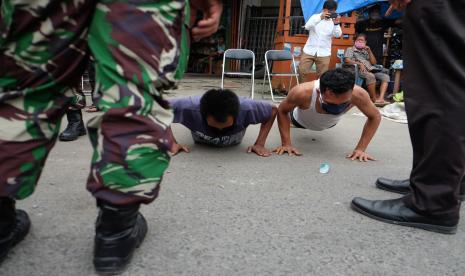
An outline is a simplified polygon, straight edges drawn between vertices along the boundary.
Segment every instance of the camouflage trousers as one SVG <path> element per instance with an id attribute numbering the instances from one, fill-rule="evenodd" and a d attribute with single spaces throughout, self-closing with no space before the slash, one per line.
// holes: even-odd
<path id="1" fill-rule="evenodd" d="M 87 125 L 93 151 L 87 188 L 95 197 L 116 204 L 149 203 L 157 197 L 163 174 L 169 163 L 167 151 L 171 145 L 167 129 L 172 120 L 172 113 L 159 90 L 173 83 L 179 56 L 179 48 L 185 0 L 124 0 L 40 0 L 35 1 L 3 0 L 1 6 L 0 31 L 0 197 L 10 196 L 19 199 L 27 198 L 34 190 L 49 152 L 56 142 L 61 120 L 66 108 L 74 98 L 70 88 L 78 81 L 86 66 L 91 52 L 95 59 L 97 108 L 103 113 L 91 119 Z"/>

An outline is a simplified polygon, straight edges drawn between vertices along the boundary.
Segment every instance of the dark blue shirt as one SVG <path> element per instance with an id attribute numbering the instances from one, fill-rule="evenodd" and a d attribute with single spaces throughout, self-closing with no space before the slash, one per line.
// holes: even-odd
<path id="1" fill-rule="evenodd" d="M 269 103 L 261 101 L 256 101 L 243 97 L 239 97 L 240 105 L 239 113 L 232 128 L 226 132 L 219 134 L 214 132 L 207 124 L 200 112 L 200 100 L 201 96 L 192 96 L 190 97 L 181 98 L 170 100 L 170 103 L 174 111 L 174 123 L 180 123 L 190 129 L 195 142 L 221 147 L 236 145 L 241 142 L 245 133 L 247 127 L 251 124 L 256 124 L 263 123 L 269 120 L 272 114 L 272 105 Z"/>

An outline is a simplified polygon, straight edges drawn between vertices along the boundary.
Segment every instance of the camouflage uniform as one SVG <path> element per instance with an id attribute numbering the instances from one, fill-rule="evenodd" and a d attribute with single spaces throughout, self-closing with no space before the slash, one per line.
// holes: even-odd
<path id="1" fill-rule="evenodd" d="M 168 150 L 171 144 L 166 130 L 172 119 L 172 113 L 159 90 L 173 84 L 177 64 L 185 0 L 125 0 L 2 0 L 0 30 L 0 162 L 0 197 L 10 196 L 20 200 L 32 194 L 48 154 L 55 143 L 65 109 L 74 98 L 69 88 L 80 79 L 89 57 L 88 45 L 95 59 L 97 100 L 96 105 L 103 113 L 88 122 L 89 136 L 94 149 L 87 188 L 95 197 L 116 204 L 148 203 L 156 198 L 162 176 L 169 163 Z"/>

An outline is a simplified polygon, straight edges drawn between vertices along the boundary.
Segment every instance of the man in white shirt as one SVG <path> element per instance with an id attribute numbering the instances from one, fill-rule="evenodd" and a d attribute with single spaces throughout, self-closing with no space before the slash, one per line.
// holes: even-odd
<path id="1" fill-rule="evenodd" d="M 315 62 L 316 64 L 317 73 L 319 77 L 328 70 L 331 56 L 331 51 L 332 37 L 336 37 L 338 38 L 343 34 L 340 25 L 340 16 L 335 13 L 337 6 L 337 2 L 333 0 L 326 0 L 323 6 L 323 10 L 321 13 L 311 16 L 304 28 L 309 31 L 309 37 L 304 47 L 301 59 L 300 58 L 299 71 L 300 81 L 304 83 L 306 74 L 311 73 L 311 68 Z"/>
<path id="2" fill-rule="evenodd" d="M 367 91 L 360 87 L 355 85 L 355 75 L 351 72 L 340 68 L 326 71 L 320 79 L 312 82 L 306 82 L 293 87 L 287 96 L 280 104 L 278 110 L 278 125 L 281 137 L 282 145 L 274 150 L 278 155 L 282 155 L 287 152 L 289 156 L 302 155 L 292 144 L 290 126 L 292 122 L 295 127 L 317 131 L 322 131 L 333 127 L 339 122 L 343 115 L 353 107 L 357 107 L 360 111 L 366 115 L 367 119 L 362 131 L 361 137 L 354 150 L 346 156 L 348 159 L 366 162 L 375 159 L 366 153 L 367 147 L 374 136 L 378 128 L 381 121 L 381 116 L 379 111 L 372 102 Z"/>

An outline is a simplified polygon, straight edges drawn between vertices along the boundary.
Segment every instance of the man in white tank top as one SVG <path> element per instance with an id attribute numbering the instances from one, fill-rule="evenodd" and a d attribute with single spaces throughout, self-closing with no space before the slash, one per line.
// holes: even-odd
<path id="1" fill-rule="evenodd" d="M 334 69 L 323 74 L 320 79 L 312 82 L 303 83 L 294 87 L 278 108 L 278 124 L 281 136 L 282 145 L 275 150 L 279 156 L 286 152 L 290 155 L 302 155 L 292 144 L 290 136 L 290 127 L 291 121 L 296 127 L 308 129 L 316 131 L 321 131 L 333 127 L 338 123 L 340 119 L 351 107 L 355 106 L 368 117 L 364 127 L 359 141 L 353 152 L 346 156 L 352 160 L 367 161 L 375 159 L 367 154 L 366 150 L 369 144 L 377 130 L 381 120 L 381 114 L 372 102 L 367 91 L 360 87 L 354 85 L 355 79 L 353 73 L 342 69 Z"/>

